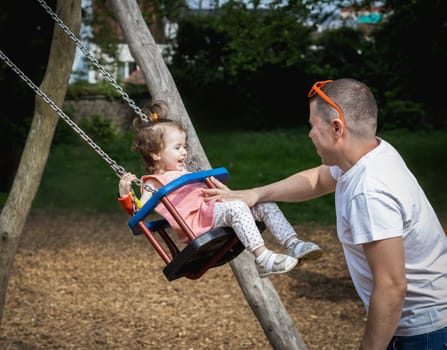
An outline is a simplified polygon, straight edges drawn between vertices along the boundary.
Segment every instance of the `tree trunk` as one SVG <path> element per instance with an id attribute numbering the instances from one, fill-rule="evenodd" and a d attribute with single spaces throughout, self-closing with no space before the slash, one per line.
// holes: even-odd
<path id="1" fill-rule="evenodd" d="M 149 91 L 153 99 L 160 99 L 166 101 L 169 107 L 169 114 L 172 119 L 179 120 L 186 127 L 188 135 L 188 144 L 191 151 L 189 157 L 195 163 L 202 169 L 209 168 L 210 165 L 183 103 L 171 74 L 163 60 L 156 43 L 143 18 L 140 10 L 136 1 L 117 1 L 110 1 L 114 14 L 117 18 L 123 30 L 128 45 L 132 54 L 143 74 Z"/>
<path id="2" fill-rule="evenodd" d="M 58 119 L 56 112 L 49 107 L 40 97 L 35 100 L 35 109 L 32 122 L 13 185 L 0 215 L 0 323 L 2 319 L 5 302 L 7 286 L 14 257 L 32 202 L 37 192 L 48 156 L 54 132 Z M 59 27 L 55 24 L 47 69 L 41 88 L 58 106 L 62 106 L 67 88 L 75 53 L 75 45 Z M 81 21 L 81 0 L 58 0 L 57 5 L 57 12 L 59 16 L 74 33 L 79 33 Z"/>
<path id="3" fill-rule="evenodd" d="M 171 117 L 182 122 L 188 128 L 188 141 L 191 146 L 191 155 L 196 163 L 203 168 L 209 166 L 209 162 L 204 152 L 172 77 L 142 16 L 136 0 L 123 1 L 119 0 L 110 0 L 113 11 L 121 26 L 130 49 L 144 76 L 150 93 L 153 98 L 164 100 L 168 103 Z M 259 321 L 265 333 L 274 349 L 300 350 L 307 349 L 298 332 L 269 279 L 259 279 L 252 256 L 245 251 L 230 264 L 241 288 L 247 300 Z"/>

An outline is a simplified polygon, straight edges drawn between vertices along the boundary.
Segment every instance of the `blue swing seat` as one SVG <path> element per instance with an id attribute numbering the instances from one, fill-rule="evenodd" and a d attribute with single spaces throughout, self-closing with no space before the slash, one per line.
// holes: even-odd
<path id="1" fill-rule="evenodd" d="M 227 227 L 221 227 L 213 229 L 199 236 L 195 236 L 189 227 L 182 226 L 187 225 L 180 216 L 167 197 L 168 194 L 185 185 L 197 182 L 204 182 L 208 184 L 207 179 L 212 176 L 223 182 L 227 181 L 229 176 L 228 171 L 224 168 L 213 169 L 195 172 L 186 174 L 163 186 L 133 215 L 128 224 L 134 235 L 145 235 L 165 262 L 166 266 L 163 270 L 165 277 L 170 281 L 183 277 L 191 279 L 198 279 L 210 268 L 222 265 L 234 259 L 245 249 L 232 229 Z M 179 225 L 184 228 L 186 235 L 192 239 L 184 248 L 180 250 L 166 231 L 170 226 L 166 219 L 161 219 L 150 221 L 145 221 L 148 215 L 154 213 L 154 209 L 160 202 L 164 204 Z M 154 233 L 156 232 L 163 241 L 163 245 Z M 166 245 L 170 254 L 166 251 Z"/>

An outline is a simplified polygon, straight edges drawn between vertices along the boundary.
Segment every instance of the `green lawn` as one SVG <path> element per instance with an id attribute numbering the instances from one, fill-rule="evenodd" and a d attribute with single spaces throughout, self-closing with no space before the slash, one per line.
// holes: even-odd
<path id="1" fill-rule="evenodd" d="M 199 135 L 212 165 L 227 167 L 232 175 L 230 184 L 232 188 L 246 188 L 269 183 L 292 174 L 299 170 L 318 165 L 320 161 L 307 134 L 307 129 L 300 130 L 261 132 L 231 132 Z M 447 183 L 443 181 L 447 168 L 446 164 L 447 154 L 447 131 L 413 132 L 401 130 L 378 133 L 378 135 L 393 144 L 398 150 L 406 161 L 408 166 L 416 176 L 443 222 L 447 222 Z M 335 223 L 335 214 L 333 204 L 333 194 L 325 197 L 303 203 L 281 204 L 282 208 L 290 220 L 295 223 L 314 221 L 325 223 Z"/>
<path id="2" fill-rule="evenodd" d="M 202 144 L 213 167 L 226 167 L 231 174 L 229 186 L 235 189 L 251 187 L 266 184 L 290 175 L 299 170 L 318 165 L 319 160 L 304 128 L 295 130 L 279 130 L 264 132 L 229 131 L 225 132 L 198 132 Z M 43 208 L 48 209 L 61 208 L 94 212 L 117 212 L 121 209 L 116 201 L 118 178 L 108 164 L 83 141 L 75 139 L 67 143 L 61 143 L 53 145 L 39 191 L 33 204 L 33 208 Z M 380 136 L 392 143 L 401 153 L 425 190 L 435 209 L 443 221 L 447 221 L 447 186 L 443 178 L 446 172 L 447 146 L 446 131 L 417 132 L 399 131 L 380 133 Z M 304 203 L 280 203 L 281 208 L 292 223 L 301 223 L 314 221 L 329 224 L 334 223 L 333 194 L 325 197 Z M 131 140 L 128 135 L 105 143 L 98 143 L 104 151 L 127 170 L 142 176 L 142 168 L 138 154 L 129 151 Z"/>

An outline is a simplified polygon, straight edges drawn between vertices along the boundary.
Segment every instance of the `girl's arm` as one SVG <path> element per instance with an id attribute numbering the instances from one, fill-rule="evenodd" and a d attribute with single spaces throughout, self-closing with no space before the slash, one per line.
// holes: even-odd
<path id="1" fill-rule="evenodd" d="M 143 192 L 140 199 L 142 205 L 143 205 L 152 197 L 153 193 L 149 191 L 146 191 L 143 187 Z M 154 188 L 157 188 L 155 183 L 153 181 L 149 180 L 144 183 L 147 184 Z"/>
<path id="2" fill-rule="evenodd" d="M 119 183 L 119 193 L 120 197 L 124 197 L 128 195 L 131 191 L 131 184 L 137 180 L 137 178 L 134 174 L 130 173 L 127 173 L 121 177 Z"/>
<path id="3" fill-rule="evenodd" d="M 123 175 L 119 182 L 119 196 L 118 200 L 120 204 L 123 208 L 128 214 L 133 215 L 134 213 L 134 204 L 131 193 L 132 189 L 132 183 L 136 182 L 137 178 L 134 174 L 130 173 L 126 173 L 128 174 Z M 152 193 L 143 189 L 143 192 L 139 200 L 142 206 L 152 197 Z M 145 182 L 150 185 L 156 189 L 156 184 L 149 180 Z"/>

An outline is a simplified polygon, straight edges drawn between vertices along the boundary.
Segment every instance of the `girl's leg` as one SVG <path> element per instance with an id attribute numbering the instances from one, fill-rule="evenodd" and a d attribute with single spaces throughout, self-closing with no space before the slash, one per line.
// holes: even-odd
<path id="1" fill-rule="evenodd" d="M 247 249 L 251 253 L 255 255 L 256 259 L 257 269 L 261 278 L 272 274 L 284 273 L 290 271 L 297 264 L 298 260 L 289 256 L 275 253 L 265 248 L 264 241 L 260 233 L 250 209 L 246 203 L 241 201 L 230 201 L 228 202 L 219 202 L 215 203 L 214 215 L 215 227 L 223 226 L 228 227 L 232 227 L 241 242 Z"/>
<path id="2" fill-rule="evenodd" d="M 226 202 L 216 202 L 214 212 L 214 227 L 232 227 L 241 242 L 251 254 L 264 246 L 265 244 L 254 219 L 247 205 L 241 201 L 230 201 Z"/>
<path id="3" fill-rule="evenodd" d="M 307 259 L 312 260 L 320 258 L 322 254 L 322 250 L 315 243 L 303 241 L 299 239 L 294 229 L 288 221 L 276 203 L 270 202 L 259 203 L 252 207 L 251 211 L 255 219 L 264 222 L 267 228 L 280 243 L 280 244 L 284 246 L 288 255 L 301 259 Z"/>
<path id="4" fill-rule="evenodd" d="M 252 207 L 251 211 L 253 215 L 256 220 L 264 222 L 267 228 L 279 242 L 283 246 L 289 241 L 293 239 L 298 239 L 296 233 L 294 229 L 288 221 L 276 203 L 270 202 L 264 203 L 259 203 Z"/>

